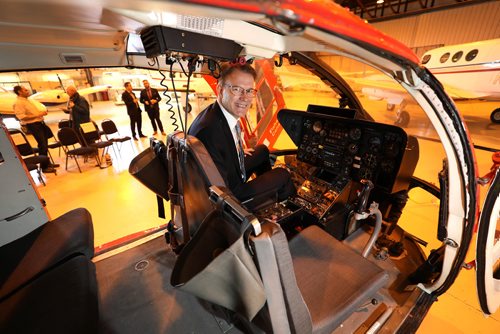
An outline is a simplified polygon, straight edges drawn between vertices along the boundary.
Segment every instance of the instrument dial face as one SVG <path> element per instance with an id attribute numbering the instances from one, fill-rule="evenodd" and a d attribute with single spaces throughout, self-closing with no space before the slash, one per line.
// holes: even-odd
<path id="1" fill-rule="evenodd" d="M 366 153 L 363 158 L 363 165 L 368 166 L 366 167 L 372 168 L 376 167 L 377 163 L 377 158 L 375 154 L 367 153 Z"/>
<path id="2" fill-rule="evenodd" d="M 373 137 L 371 137 L 368 142 L 369 144 L 370 149 L 377 152 L 381 145 L 381 139 L 379 137 L 375 136 Z"/>
<path id="3" fill-rule="evenodd" d="M 394 169 L 394 164 L 392 160 L 383 160 L 380 165 L 382 170 L 386 173 L 388 174 L 392 172 Z"/>
<path id="4" fill-rule="evenodd" d="M 353 140 L 359 140 L 361 138 L 362 132 L 360 128 L 352 128 L 349 132 L 349 137 Z"/>
<path id="5" fill-rule="evenodd" d="M 348 152 L 352 154 L 354 154 L 358 151 L 359 147 L 359 145 L 355 143 L 352 143 L 348 145 Z"/>
<path id="6" fill-rule="evenodd" d="M 322 130 L 323 126 L 321 122 L 319 121 L 315 121 L 313 125 L 313 131 L 317 133 L 318 133 Z"/>

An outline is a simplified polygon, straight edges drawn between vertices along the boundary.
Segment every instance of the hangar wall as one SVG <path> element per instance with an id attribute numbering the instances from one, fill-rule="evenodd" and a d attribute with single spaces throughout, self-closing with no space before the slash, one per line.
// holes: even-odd
<path id="1" fill-rule="evenodd" d="M 426 51 L 439 46 L 457 44 L 497 38 L 500 38 L 500 7 L 498 1 L 491 1 L 480 4 L 465 6 L 447 10 L 436 11 L 419 15 L 398 19 L 373 23 L 376 28 L 407 45 L 415 51 L 419 57 Z"/>

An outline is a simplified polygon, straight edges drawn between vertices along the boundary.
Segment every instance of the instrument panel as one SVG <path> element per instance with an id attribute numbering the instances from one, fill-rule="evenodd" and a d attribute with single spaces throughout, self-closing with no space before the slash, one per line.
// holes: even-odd
<path id="1" fill-rule="evenodd" d="M 282 109 L 278 115 L 278 119 L 297 146 L 297 159 L 322 169 L 333 175 L 332 181 L 340 178 L 358 181 L 365 179 L 371 180 L 379 189 L 389 193 L 398 190 L 394 187 L 400 170 L 407 145 L 408 137 L 404 130 L 395 126 L 367 121 L 350 119 L 339 117 Z"/>

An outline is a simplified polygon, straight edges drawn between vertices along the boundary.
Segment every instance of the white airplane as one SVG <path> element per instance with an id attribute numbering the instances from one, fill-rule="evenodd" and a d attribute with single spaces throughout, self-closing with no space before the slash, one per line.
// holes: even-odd
<path id="1" fill-rule="evenodd" d="M 493 39 L 478 42 L 446 46 L 430 50 L 423 55 L 422 62 L 436 77 L 444 86 L 447 93 L 454 99 L 480 99 L 491 100 L 500 99 L 500 39 Z M 404 109 L 409 97 L 397 83 L 388 81 L 386 76 L 374 75 L 362 79 L 358 78 L 352 79 L 358 84 L 363 86 L 362 93 L 372 99 L 387 100 L 389 111 L 398 105 L 399 121 L 403 126 L 409 121 L 408 114 Z M 496 108 L 491 113 L 490 120 L 495 123 L 500 123 L 500 108 Z"/>
<path id="2" fill-rule="evenodd" d="M 37 101 L 45 105 L 56 105 L 66 103 L 69 99 L 68 95 L 64 89 L 56 89 L 50 90 L 40 92 L 32 95 L 32 99 Z M 78 93 L 83 96 L 103 91 L 105 91 L 111 87 L 108 85 L 98 85 L 100 86 L 95 86 L 84 88 L 78 88 Z"/>
<path id="3" fill-rule="evenodd" d="M 46 106 L 57 105 L 67 103 L 69 96 L 63 89 L 55 89 L 53 90 L 49 90 L 33 94 L 29 98 L 37 107 L 40 111 L 45 111 L 47 110 Z M 5 89 L 0 86 L 0 114 L 7 115 L 14 115 L 14 111 L 13 107 L 17 97 L 14 93 Z M 98 92 L 107 90 L 111 87 L 107 85 L 103 85 L 99 86 L 95 86 L 86 88 L 78 89 L 79 94 L 83 96 Z"/>
<path id="4" fill-rule="evenodd" d="M 13 92 L 9 91 L 2 87 L 0 87 L 0 114 L 5 115 L 14 115 L 14 105 L 16 101 L 17 97 Z M 29 98 L 36 107 L 41 111 L 45 111 L 47 110 L 46 106 L 41 103 L 35 99 L 31 95 Z"/>

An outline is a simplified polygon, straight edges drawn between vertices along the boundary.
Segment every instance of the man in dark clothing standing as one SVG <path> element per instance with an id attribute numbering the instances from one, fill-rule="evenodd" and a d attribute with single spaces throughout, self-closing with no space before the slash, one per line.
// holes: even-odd
<path id="1" fill-rule="evenodd" d="M 157 131 L 158 127 L 162 135 L 166 135 L 165 134 L 162 123 L 160 119 L 159 108 L 159 102 L 161 98 L 157 90 L 158 89 L 151 88 L 148 80 L 143 80 L 144 90 L 141 91 L 140 98 L 140 102 L 144 104 L 144 107 L 151 121 L 154 132 L 153 134 L 155 135 L 158 133 Z"/>
<path id="2" fill-rule="evenodd" d="M 125 92 L 123 92 L 122 97 L 123 102 L 126 104 L 128 114 L 130 119 L 131 131 L 134 140 L 137 140 L 135 128 L 137 125 L 137 132 L 140 138 L 147 138 L 142 132 L 142 120 L 141 111 L 138 100 L 133 92 L 132 86 L 130 82 L 126 82 L 124 85 L 125 89 Z"/>
<path id="3" fill-rule="evenodd" d="M 77 133 L 80 133 L 80 124 L 90 122 L 90 115 L 89 104 L 87 100 L 77 92 L 77 90 L 74 86 L 70 86 L 65 89 L 70 98 L 68 102 L 68 109 L 70 112 L 70 116 L 72 121 L 72 125 L 74 129 Z"/>

